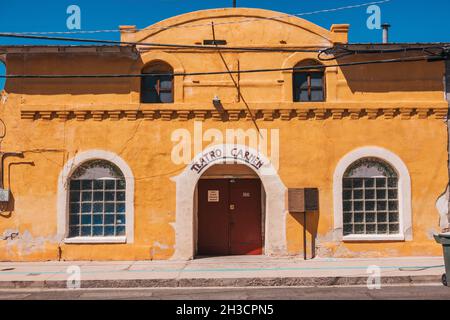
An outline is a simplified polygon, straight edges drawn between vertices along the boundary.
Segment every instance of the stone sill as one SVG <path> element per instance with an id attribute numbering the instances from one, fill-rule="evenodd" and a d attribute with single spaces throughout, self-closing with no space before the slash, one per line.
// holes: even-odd
<path id="1" fill-rule="evenodd" d="M 67 244 L 98 244 L 105 243 L 103 244 L 116 243 L 126 243 L 127 241 L 126 236 L 121 236 L 119 237 L 82 237 L 68 238 L 64 239 L 64 243 Z"/>
<path id="2" fill-rule="evenodd" d="M 343 242 L 354 242 L 375 241 L 405 241 L 405 236 L 401 234 L 399 235 L 356 235 L 344 236 L 342 239 Z"/>

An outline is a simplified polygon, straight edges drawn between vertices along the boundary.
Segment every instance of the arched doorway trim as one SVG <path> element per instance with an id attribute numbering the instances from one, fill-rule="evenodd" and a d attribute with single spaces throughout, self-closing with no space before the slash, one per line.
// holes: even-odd
<path id="1" fill-rule="evenodd" d="M 176 220 L 174 225 L 175 231 L 175 253 L 172 258 L 178 260 L 188 260 L 193 258 L 195 254 L 194 197 L 195 189 L 199 179 L 208 168 L 216 164 L 244 164 L 251 168 L 260 178 L 266 192 L 265 219 L 265 236 L 264 251 L 266 255 L 287 255 L 286 232 L 286 217 L 287 213 L 285 199 L 286 188 L 268 158 L 254 149 L 241 145 L 224 144 L 209 147 L 199 153 L 180 175 L 173 178 L 176 185 Z"/>

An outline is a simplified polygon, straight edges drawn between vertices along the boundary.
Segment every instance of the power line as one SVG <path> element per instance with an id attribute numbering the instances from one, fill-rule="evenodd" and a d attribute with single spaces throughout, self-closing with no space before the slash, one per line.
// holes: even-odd
<path id="1" fill-rule="evenodd" d="M 166 44 L 159 43 L 139 42 L 133 42 L 110 40 L 76 38 L 60 37 L 56 37 L 33 35 L 24 35 L 9 33 L 0 33 L 0 37 L 9 38 L 16 38 L 33 39 L 42 40 L 63 41 L 74 42 L 95 43 L 110 44 L 121 45 L 144 46 L 163 48 L 193 49 L 210 50 L 223 50 L 244 51 L 283 52 L 297 52 L 318 53 L 322 50 L 316 49 L 297 49 L 258 47 L 253 48 L 251 47 L 237 47 L 221 46 L 199 45 Z M 319 47 L 322 49 L 327 49 L 330 47 Z"/>
<path id="2" fill-rule="evenodd" d="M 299 17 L 316 14 L 333 12 L 364 7 L 372 5 L 375 5 L 387 3 L 394 0 L 379 0 L 381 1 L 376 1 L 353 5 L 344 6 L 335 8 L 325 9 L 307 12 L 300 13 L 286 14 L 268 17 L 257 17 L 249 19 L 244 19 L 236 21 L 220 22 L 216 22 L 215 25 L 221 25 L 234 24 L 245 23 L 264 20 L 269 20 L 286 18 L 293 17 Z M 9 34 L 38 35 L 63 34 L 85 34 L 104 33 L 108 33 L 121 32 L 121 29 L 106 29 L 102 30 L 88 30 L 84 31 L 80 30 L 74 31 L 60 31 L 38 32 L 8 32 Z M 180 28 L 190 28 L 208 26 L 208 27 L 212 24 L 208 23 L 197 24 L 187 25 L 182 25 L 163 27 L 150 26 L 145 28 L 137 29 L 135 31 L 156 30 L 162 30 Z"/>
<path id="3" fill-rule="evenodd" d="M 205 72 L 173 73 L 161 73 L 139 74 L 102 74 L 92 75 L 82 74 L 60 75 L 0 75 L 0 78 L 13 79 L 56 79 L 79 78 L 139 78 L 153 76 L 192 76 L 209 75 L 232 74 L 259 73 L 283 71 L 296 71 L 316 69 L 320 70 L 332 67 L 346 67 L 366 65 L 379 64 L 399 63 L 406 62 L 433 61 L 442 61 L 447 59 L 443 56 L 415 56 L 413 57 L 400 58 L 377 60 L 373 60 L 353 62 L 332 64 L 328 65 L 312 65 L 288 68 L 270 68 L 262 69 L 240 70 L 219 71 Z"/>

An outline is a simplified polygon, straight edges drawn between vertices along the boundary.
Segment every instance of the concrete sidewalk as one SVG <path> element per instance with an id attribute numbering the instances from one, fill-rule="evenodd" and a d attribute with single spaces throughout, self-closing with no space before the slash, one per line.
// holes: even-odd
<path id="1" fill-rule="evenodd" d="M 373 265 L 380 267 L 382 283 L 393 284 L 440 283 L 444 268 L 443 257 L 423 257 L 368 259 L 325 259 L 319 258 L 306 261 L 296 258 L 280 258 L 261 256 L 231 256 L 225 257 L 200 258 L 190 261 L 117 261 L 105 262 L 93 261 L 43 262 L 20 263 L 16 262 L 0 262 L 0 288 L 65 288 L 69 277 L 68 266 L 79 266 L 81 270 L 81 288 L 142 287 L 190 287 L 237 286 L 321 286 L 344 285 L 365 285 L 368 277 L 367 268 Z"/>

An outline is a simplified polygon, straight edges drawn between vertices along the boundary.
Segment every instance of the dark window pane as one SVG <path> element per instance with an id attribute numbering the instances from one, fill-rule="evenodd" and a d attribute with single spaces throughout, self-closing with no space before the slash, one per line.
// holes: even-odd
<path id="1" fill-rule="evenodd" d="M 351 224 L 344 224 L 344 235 L 354 234 L 353 233 L 353 225 Z"/>
<path id="2" fill-rule="evenodd" d="M 82 227 L 81 228 L 81 236 L 91 236 L 91 226 L 84 226 Z"/>
<path id="3" fill-rule="evenodd" d="M 359 178 L 354 178 L 353 181 L 353 188 L 362 188 L 363 186 L 363 179 Z"/>
<path id="4" fill-rule="evenodd" d="M 93 206 L 89 203 L 83 203 L 82 206 L 81 210 L 83 214 L 84 213 L 91 213 L 92 207 Z"/>
<path id="5" fill-rule="evenodd" d="M 97 191 L 95 192 L 94 193 L 94 201 L 103 201 L 103 191 Z"/>
<path id="6" fill-rule="evenodd" d="M 354 211 L 363 211 L 363 201 L 354 201 Z"/>
<path id="7" fill-rule="evenodd" d="M 366 223 L 375 223 L 376 221 L 376 214 L 374 213 L 366 213 L 365 215 L 366 219 Z"/>
<path id="8" fill-rule="evenodd" d="M 141 83 L 141 99 L 143 103 L 169 103 L 173 102 L 173 95 L 172 91 L 173 83 L 173 76 L 157 76 L 147 76 L 142 78 Z M 164 93 L 164 99 L 162 96 Z"/>
<path id="9" fill-rule="evenodd" d="M 116 229 L 116 234 L 117 236 L 121 236 L 125 235 L 125 226 L 117 226 Z"/>
<path id="10" fill-rule="evenodd" d="M 320 90 L 314 89 L 312 90 L 311 91 L 311 101 L 323 101 L 324 99 L 323 90 Z"/>
<path id="11" fill-rule="evenodd" d="M 97 190 L 103 190 L 103 186 L 104 182 L 103 180 L 95 180 L 94 183 L 94 189 Z"/>
<path id="12" fill-rule="evenodd" d="M 343 221 L 346 225 L 346 223 L 351 223 L 352 221 L 352 217 L 354 216 L 350 213 L 344 213 L 344 216 Z"/>
<path id="13" fill-rule="evenodd" d="M 69 215 L 69 224 L 72 225 L 76 225 L 80 224 L 80 215 Z"/>
<path id="14" fill-rule="evenodd" d="M 103 203 L 94 203 L 93 206 L 93 212 L 96 213 L 103 213 Z"/>
<path id="15" fill-rule="evenodd" d="M 81 224 L 84 225 L 88 225 L 92 224 L 92 215 L 81 215 Z"/>
<path id="16" fill-rule="evenodd" d="M 114 203 L 105 203 L 104 208 L 105 208 L 104 212 L 105 210 L 105 213 L 115 213 Z"/>
<path id="17" fill-rule="evenodd" d="M 343 204 L 343 210 L 346 212 L 352 211 L 352 202 L 350 201 L 344 201 Z"/>
<path id="18" fill-rule="evenodd" d="M 92 190 L 92 180 L 81 180 L 81 186 L 82 190 Z"/>
<path id="19" fill-rule="evenodd" d="M 93 229 L 93 236 L 103 236 L 103 226 L 94 226 Z"/>
<path id="20" fill-rule="evenodd" d="M 365 199 L 375 199 L 375 191 L 373 190 L 368 189 L 370 190 L 365 190 Z"/>
<path id="21" fill-rule="evenodd" d="M 353 198 L 356 199 L 363 199 L 363 190 L 354 190 L 353 194 Z"/>
<path id="22" fill-rule="evenodd" d="M 115 193 L 113 192 L 105 192 L 105 201 L 112 201 L 116 200 L 114 199 L 115 197 Z"/>
<path id="23" fill-rule="evenodd" d="M 125 224 L 125 215 L 116 215 L 116 224 Z"/>
<path id="24" fill-rule="evenodd" d="M 398 202 L 396 201 L 389 201 L 388 205 L 389 207 L 389 211 L 397 211 L 398 209 Z"/>
<path id="25" fill-rule="evenodd" d="M 376 187 L 386 187 L 386 179 L 384 178 L 376 178 Z"/>
<path id="26" fill-rule="evenodd" d="M 79 202 L 80 200 L 80 192 L 78 191 L 74 191 L 76 192 L 70 192 L 70 202 Z"/>
<path id="27" fill-rule="evenodd" d="M 399 224 L 389 224 L 389 233 L 392 234 L 398 234 L 399 232 Z"/>
<path id="28" fill-rule="evenodd" d="M 375 201 L 366 201 L 365 204 L 365 211 L 375 211 Z"/>
<path id="29" fill-rule="evenodd" d="M 379 234 L 387 234 L 388 230 L 387 229 L 387 224 L 379 224 L 377 225 L 378 233 Z"/>
<path id="30" fill-rule="evenodd" d="M 104 217 L 104 221 L 105 225 L 114 224 L 115 220 L 115 215 L 111 214 L 106 214 Z"/>
<path id="31" fill-rule="evenodd" d="M 378 213 L 377 216 L 377 222 L 387 222 L 387 213 Z"/>
<path id="32" fill-rule="evenodd" d="M 125 192 L 118 192 L 116 193 L 117 199 L 115 200 L 120 201 L 125 201 Z"/>
<path id="33" fill-rule="evenodd" d="M 344 178 L 343 181 L 343 188 L 352 188 L 352 179 Z"/>
<path id="34" fill-rule="evenodd" d="M 82 192 L 82 201 L 91 201 L 92 199 L 92 192 L 90 191 L 86 191 L 88 192 Z"/>
<path id="35" fill-rule="evenodd" d="M 369 234 L 376 234 L 376 224 L 366 224 L 366 233 Z"/>
<path id="36" fill-rule="evenodd" d="M 367 178 L 365 179 L 364 180 L 365 188 L 373 188 L 375 185 L 375 180 L 372 178 Z"/>
<path id="37" fill-rule="evenodd" d="M 70 183 L 70 190 L 80 190 L 81 184 L 79 180 L 71 180 Z"/>
<path id="38" fill-rule="evenodd" d="M 387 202 L 385 201 L 377 201 L 377 211 L 383 211 L 387 210 Z"/>
<path id="39" fill-rule="evenodd" d="M 378 190 L 376 191 L 376 195 L 377 199 L 386 199 L 386 190 L 382 189 L 383 190 Z"/>
<path id="40" fill-rule="evenodd" d="M 94 225 L 98 225 L 103 224 L 103 214 L 99 215 L 93 215 L 93 223 Z"/>
<path id="41" fill-rule="evenodd" d="M 125 203 L 117 203 L 116 208 L 116 212 L 119 213 L 124 213 L 125 211 Z"/>
<path id="42" fill-rule="evenodd" d="M 125 180 L 118 180 L 116 181 L 117 185 L 117 190 L 125 190 L 125 184 L 126 186 Z"/>
<path id="43" fill-rule="evenodd" d="M 104 229 L 104 235 L 107 236 L 112 236 L 116 235 L 114 233 L 114 226 L 105 226 Z"/>
<path id="44" fill-rule="evenodd" d="M 391 188 L 396 188 L 398 185 L 398 179 L 396 178 L 388 178 L 388 186 Z"/>
<path id="45" fill-rule="evenodd" d="M 115 188 L 115 180 L 106 180 L 105 183 L 105 189 L 110 190 L 114 190 Z"/>
<path id="46" fill-rule="evenodd" d="M 388 189 L 388 198 L 391 199 L 397 199 L 397 194 L 398 196 L 397 190 L 393 189 L 395 190 L 390 189 L 389 191 Z"/>
<path id="47" fill-rule="evenodd" d="M 389 213 L 389 221 L 390 223 L 395 222 L 393 223 L 398 222 L 399 222 L 399 214 L 397 213 Z"/>
<path id="48" fill-rule="evenodd" d="M 364 234 L 365 232 L 364 224 L 355 224 L 354 226 L 354 230 L 355 234 Z"/>
<path id="49" fill-rule="evenodd" d="M 78 227 L 70 227 L 69 230 L 69 237 L 76 237 L 80 236 L 80 228 Z"/>
<path id="50" fill-rule="evenodd" d="M 70 213 L 79 213 L 80 211 L 80 204 L 78 203 L 72 203 L 68 206 L 70 207 L 69 210 Z"/>
<path id="51" fill-rule="evenodd" d="M 354 213 L 354 221 L 355 223 L 359 223 L 364 222 L 364 213 L 360 212 L 362 213 Z"/>

